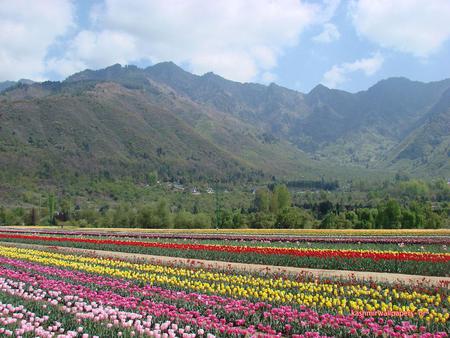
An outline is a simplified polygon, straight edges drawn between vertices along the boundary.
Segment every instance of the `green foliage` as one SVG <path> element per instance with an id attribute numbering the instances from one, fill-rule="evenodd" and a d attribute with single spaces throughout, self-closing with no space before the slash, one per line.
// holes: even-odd
<path id="1" fill-rule="evenodd" d="M 346 214 L 342 213 L 338 215 L 337 215 L 333 213 L 330 213 L 326 215 L 326 216 L 321 222 L 319 226 L 319 228 L 324 229 L 343 229 L 352 228 L 352 224 L 350 220 L 346 218 Z"/>
<path id="2" fill-rule="evenodd" d="M 185 211 L 181 211 L 176 213 L 173 220 L 174 228 L 184 229 L 197 228 L 211 228 L 211 217 L 204 213 L 193 214 Z"/>
<path id="3" fill-rule="evenodd" d="M 294 228 L 292 229 L 301 228 L 311 228 L 314 223 L 313 217 L 307 212 L 301 209 L 297 208 L 288 207 L 283 209 L 277 214 L 275 226 L 277 228 L 283 229 L 284 228 Z"/>
<path id="4" fill-rule="evenodd" d="M 274 227 L 276 220 L 275 215 L 274 215 L 270 213 L 257 212 L 255 213 L 249 214 L 248 223 L 249 227 L 257 229 L 262 228 L 268 229 Z"/>
<path id="5" fill-rule="evenodd" d="M 49 194 L 47 203 L 48 207 L 48 224 L 53 225 L 57 224 L 56 223 L 55 212 L 56 212 L 55 207 L 56 209 L 56 199 L 54 194 L 52 193 L 53 194 Z"/>
<path id="6" fill-rule="evenodd" d="M 169 209 L 167 201 L 162 199 L 156 203 L 158 204 L 146 206 L 138 210 L 137 217 L 137 222 L 141 227 L 148 228 L 170 228 L 172 225 L 172 216 Z"/>
<path id="7" fill-rule="evenodd" d="M 277 194 L 278 208 L 280 210 L 291 207 L 292 201 L 291 195 L 286 185 L 283 184 L 281 185 L 276 186 L 274 191 Z"/>
<path id="8" fill-rule="evenodd" d="M 113 227 L 133 227 L 137 226 L 142 227 L 146 227 L 145 225 L 149 223 L 148 217 L 149 217 L 147 209 L 141 210 L 141 213 L 139 214 L 128 204 L 121 204 L 113 211 L 108 213 L 108 215 L 111 215 L 110 219 Z M 139 219 L 138 217 L 141 217 L 145 219 Z"/>
<path id="9" fill-rule="evenodd" d="M 446 180 L 441 179 L 441 180 L 436 181 L 432 186 L 432 191 L 433 189 L 434 196 L 437 201 L 450 201 L 450 184 L 448 184 Z"/>
<path id="10" fill-rule="evenodd" d="M 3 225 L 7 225 L 6 218 L 6 211 L 4 207 L 2 206 L 0 206 L 0 226 Z"/>
<path id="11" fill-rule="evenodd" d="M 367 208 L 361 208 L 363 209 L 358 209 L 356 213 L 357 215 L 357 219 L 354 224 L 355 224 L 354 228 L 361 229 L 371 229 L 375 227 L 375 218 L 376 220 L 378 214 L 378 210 L 377 209 Z"/>
<path id="12" fill-rule="evenodd" d="M 417 199 L 424 200 L 428 198 L 430 193 L 428 185 L 425 182 L 417 180 L 411 180 L 407 181 L 404 181 L 400 183 L 398 187 L 400 191 L 400 195 L 409 199 Z"/>
<path id="13" fill-rule="evenodd" d="M 257 189 L 255 193 L 254 203 L 254 207 L 257 212 L 267 213 L 269 211 L 270 203 L 270 198 L 269 191 L 265 188 L 261 188 L 263 189 Z"/>
<path id="14" fill-rule="evenodd" d="M 148 185 L 152 186 L 156 185 L 156 184 L 158 180 L 158 175 L 157 171 L 154 170 L 148 173 L 147 173 L 146 177 L 146 181 Z"/>
<path id="15" fill-rule="evenodd" d="M 269 191 L 268 189 L 264 188 L 256 190 L 254 200 L 254 209 L 258 212 L 269 212 L 276 214 L 280 210 L 291 207 L 292 201 L 291 195 L 285 184 L 277 185 L 273 186 L 273 191 Z"/>
<path id="16" fill-rule="evenodd" d="M 398 202 L 393 199 L 389 199 L 386 203 L 382 204 L 378 207 L 378 213 L 376 223 L 377 228 L 396 229 L 401 228 L 401 208 Z"/>
<path id="17" fill-rule="evenodd" d="M 378 183 L 370 182 L 350 181 L 343 185 L 344 189 L 333 191 L 289 191 L 285 186 L 273 181 L 267 186 L 271 189 L 260 188 L 253 195 L 250 189 L 254 184 L 246 186 L 237 185 L 227 186 L 226 192 L 221 193 L 221 207 L 219 228 L 284 228 L 307 227 L 371 229 L 376 228 L 433 228 L 450 226 L 450 202 L 449 187 L 446 180 L 429 181 L 415 180 L 384 180 Z M 82 226 L 109 227 L 134 227 L 165 228 L 173 226 L 177 228 L 212 227 L 211 220 L 215 219 L 215 195 L 206 193 L 207 185 L 195 185 L 203 192 L 199 195 L 192 195 L 189 190 L 189 182 L 184 184 L 185 192 L 176 191 L 166 183 L 158 183 L 154 186 L 136 183 L 129 177 L 119 181 L 103 178 L 92 181 L 81 179 L 72 185 L 52 189 L 59 196 L 58 201 L 54 198 L 55 209 L 50 210 L 52 196 L 38 188 L 25 179 L 20 181 L 11 180 L 11 184 L 22 185 L 22 192 L 15 196 L 22 202 L 26 196 L 26 207 L 1 207 L 0 212 L 0 225 L 19 225 L 48 224 L 52 214 L 61 226 L 66 224 Z M 13 200 L 14 196 L 9 194 L 8 198 Z M 41 196 L 48 197 L 41 200 Z"/>

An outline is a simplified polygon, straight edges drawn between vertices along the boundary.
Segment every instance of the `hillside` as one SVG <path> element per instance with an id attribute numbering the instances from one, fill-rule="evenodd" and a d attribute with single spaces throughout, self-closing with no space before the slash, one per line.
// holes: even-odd
<path id="1" fill-rule="evenodd" d="M 223 180 L 228 182 L 270 180 L 272 176 L 296 178 L 347 178 L 405 170 L 413 175 L 430 176 L 449 176 L 449 134 L 450 80 L 428 83 L 415 82 L 404 78 L 393 78 L 382 81 L 367 90 L 353 94 L 319 85 L 306 95 L 274 84 L 264 85 L 229 81 L 212 73 L 199 76 L 189 73 L 169 61 L 143 69 L 133 66 L 116 65 L 97 71 L 88 70 L 72 75 L 62 82 L 24 83 L 14 85 L 0 94 L 0 162 L 4 176 L 19 175 L 50 181 L 84 176 L 125 177 L 143 178 L 149 171 L 156 170 L 163 179 L 197 181 Z"/>
<path id="2" fill-rule="evenodd" d="M 260 130 L 233 117 L 174 93 L 170 88 L 148 81 L 138 89 L 121 81 L 108 81 L 84 80 L 75 82 L 48 82 L 27 86 L 20 86 L 4 93 L 1 98 L 0 117 L 2 122 L 0 132 L 0 165 L 5 169 L 3 174 L 12 173 L 48 181 L 66 181 L 80 176 L 103 177 L 132 177 L 143 181 L 148 172 L 156 170 L 163 180 L 206 181 L 227 181 L 270 180 L 273 175 L 290 175 L 298 170 L 301 175 L 312 175 L 316 178 L 327 172 L 298 149 L 284 141 L 266 140 Z"/>
<path id="3" fill-rule="evenodd" d="M 418 128 L 413 130 L 405 139 L 402 143 L 393 150 L 391 154 L 391 160 L 394 165 L 406 171 L 410 168 L 418 168 L 424 171 L 428 170 L 439 171 L 444 176 L 450 172 L 450 88 L 443 93 L 440 99 L 428 112 Z"/>

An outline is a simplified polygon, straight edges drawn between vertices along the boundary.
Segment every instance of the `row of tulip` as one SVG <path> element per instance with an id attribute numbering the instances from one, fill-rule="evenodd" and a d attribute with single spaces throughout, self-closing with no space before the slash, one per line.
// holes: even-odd
<path id="1" fill-rule="evenodd" d="M 324 232 L 322 235 L 311 235 L 307 236 L 293 235 L 256 235 L 214 234 L 204 234 L 200 233 L 196 234 L 168 233 L 152 233 L 135 231 L 119 232 L 83 231 L 73 231 L 34 229 L 2 229 L 1 232 L 8 233 L 36 233 L 44 235 L 86 236 L 95 237 L 104 237 L 102 236 L 125 238 L 154 239 L 175 239 L 198 240 L 218 240 L 241 241 L 252 241 L 300 243 L 304 242 L 315 243 L 336 243 L 359 244 L 363 243 L 382 244 L 409 244 L 430 245 L 434 244 L 441 245 L 450 245 L 450 235 L 410 236 L 399 235 L 397 236 L 386 236 L 382 235 L 374 236 L 343 235 L 339 236 L 331 236 Z"/>
<path id="2" fill-rule="evenodd" d="M 391 272 L 442 276 L 450 274 L 450 253 L 419 252 L 329 249 L 318 249 L 287 247 L 249 246 L 241 245 L 181 243 L 154 241 L 136 241 L 128 240 L 70 237 L 0 233 L 0 241 L 21 241 L 27 243 L 32 243 L 50 245 L 59 245 L 72 247 L 141 253 L 181 257 L 248 263 L 260 263 L 276 265 L 317 268 Z"/>
<path id="3" fill-rule="evenodd" d="M 88 243 L 99 245 L 133 246 L 163 249 L 171 249 L 201 251 L 213 251 L 242 254 L 249 253 L 264 255 L 285 255 L 299 257 L 324 257 L 355 258 L 367 258 L 375 260 L 390 260 L 436 262 L 450 262 L 450 253 L 413 252 L 395 251 L 354 250 L 347 249 L 343 250 L 329 249 L 314 249 L 279 247 L 253 246 L 214 244 L 186 243 L 137 241 L 110 239 L 97 239 L 73 237 L 64 237 L 10 234 L 0 234 L 0 239 L 35 240 L 55 242 Z"/>
<path id="4" fill-rule="evenodd" d="M 175 243 L 206 244 L 246 246 L 293 248 L 320 249 L 336 249 L 334 250 L 351 249 L 378 251 L 421 252 L 426 252 L 445 253 L 449 250 L 447 244 L 439 244 L 435 243 L 425 244 L 420 244 L 404 242 L 396 243 L 370 243 L 370 238 L 361 237 L 362 241 L 354 241 L 350 242 L 348 238 L 340 242 L 325 242 L 327 237 L 323 237 L 324 241 L 312 236 L 312 241 L 306 240 L 310 237 L 305 237 L 298 241 L 272 241 L 269 235 L 266 240 L 261 236 L 242 236 L 247 239 L 240 239 L 227 236 L 215 235 L 196 235 L 160 234 L 161 236 L 157 234 L 136 234 L 100 232 L 91 233 L 90 231 L 83 232 L 63 231 L 39 231 L 35 232 L 31 231 L 0 231 L 0 234 L 9 235 L 30 235 L 57 238 L 86 238 L 102 240 L 109 240 L 113 239 L 118 240 Z M 445 236 L 436 236 L 443 243 Z"/>
<path id="5" fill-rule="evenodd" d="M 356 283 L 335 283 L 331 282 L 323 283 L 307 280 L 298 276 L 294 278 L 266 278 L 243 274 L 216 272 L 199 269 L 194 269 L 112 260 L 36 250 L 5 247 L 0 247 L 0 256 L 11 259 L 18 259 L 45 265 L 52 264 L 60 267 L 93 273 L 101 272 L 115 278 L 133 279 L 147 284 L 165 286 L 169 285 L 173 288 L 180 288 L 203 293 L 208 292 L 224 295 L 267 301 L 276 301 L 283 304 L 295 304 L 327 309 L 334 308 L 341 312 L 381 310 L 386 311 L 417 311 L 421 304 L 428 304 L 427 311 L 434 317 L 439 316 L 436 311 L 441 308 L 443 304 L 447 306 L 449 301 L 447 288 L 434 290 L 432 295 L 426 287 L 423 292 L 418 292 L 418 288 L 411 290 L 400 286 L 392 287 L 382 287 L 378 285 L 368 285 Z M 379 300 L 389 299 L 389 302 L 382 301 L 380 304 L 372 299 Z M 408 304 L 408 309 L 402 306 Z M 334 303 L 332 307 L 329 302 Z"/>
<path id="6" fill-rule="evenodd" d="M 83 327 L 89 327 L 91 335 L 102 332 L 102 336 L 115 336 L 111 330 L 119 330 L 124 335 L 138 335 L 162 336 L 161 326 L 168 323 L 165 327 L 167 336 L 204 336 L 208 333 L 218 336 L 322 336 L 375 336 L 380 335 L 396 337 L 448 337 L 445 332 L 448 322 L 447 308 L 449 300 L 446 288 L 401 290 L 386 286 L 374 285 L 296 281 L 292 279 L 261 277 L 127 262 L 33 250 L 0 247 L 0 296 L 5 293 L 29 301 L 46 302 L 48 306 L 60 309 L 62 315 L 73 316 Z M 389 318 L 353 315 L 351 311 L 374 310 L 422 314 L 415 318 Z M 55 329 L 76 332 L 73 327 L 63 328 L 55 324 Z M 96 324 L 89 326 L 90 320 Z"/>
<path id="7" fill-rule="evenodd" d="M 442 228 L 444 229 L 258 229 L 250 228 L 228 229 L 173 229 L 169 228 L 155 229 L 131 228 L 82 228 L 81 229 L 89 231 L 89 230 L 104 231 L 104 230 L 118 232 L 173 233 L 185 233 L 188 231 L 193 234 L 229 234 L 252 235 L 315 235 L 338 236 L 351 236 L 355 235 L 364 236 L 435 236 L 450 236 L 450 229 Z M 15 226 L 13 227 L 3 227 L 6 229 L 35 229 L 42 230 L 55 229 L 55 226 Z M 70 229 L 80 229 L 77 227 L 69 226 Z"/>
<path id="8" fill-rule="evenodd" d="M 199 336 L 203 336 L 204 330 L 199 329 L 193 332 L 190 326 L 180 327 L 169 320 L 158 322 L 154 321 L 152 315 L 145 315 L 132 311 L 126 311 L 116 306 L 104 305 L 94 301 L 86 301 L 76 293 L 71 294 L 67 288 L 62 291 L 56 289 L 57 284 L 53 287 L 47 288 L 35 282 L 31 285 L 29 281 L 34 280 L 25 274 L 19 274 L 9 271 L 14 278 L 0 278 L 0 326 L 0 332 L 7 336 L 20 337 L 24 336 L 51 337 L 80 337 L 84 338 L 93 337 L 128 337 L 137 335 L 173 337 L 180 333 L 186 338 Z M 11 303 L 20 303 L 17 307 Z M 2 270 L 2 275 L 9 274 Z M 30 312 L 29 308 L 35 310 Z"/>

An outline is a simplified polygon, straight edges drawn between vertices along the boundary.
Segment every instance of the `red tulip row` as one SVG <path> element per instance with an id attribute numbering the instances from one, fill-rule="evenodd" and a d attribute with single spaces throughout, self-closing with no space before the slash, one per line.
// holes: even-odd
<path id="1" fill-rule="evenodd" d="M 309 257 L 328 258 L 332 257 L 348 259 L 358 259 L 365 258 L 375 260 L 393 260 L 406 261 L 429 262 L 450 262 L 450 254 L 441 253 L 415 252 L 381 251 L 355 250 L 315 249 L 304 249 L 273 247 L 247 246 L 220 245 L 206 244 L 171 243 L 153 242 L 131 241 L 103 239 L 56 237 L 14 234 L 0 234 L 0 239 L 12 239 L 51 242 L 89 243 L 99 245 L 104 245 L 146 247 L 177 250 L 207 251 L 232 253 L 237 254 L 243 254 L 247 253 L 263 255 L 283 255 L 299 257 Z"/>

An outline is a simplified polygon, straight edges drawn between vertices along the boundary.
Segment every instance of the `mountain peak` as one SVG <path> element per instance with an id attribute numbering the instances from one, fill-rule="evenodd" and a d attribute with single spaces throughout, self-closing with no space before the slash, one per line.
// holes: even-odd
<path id="1" fill-rule="evenodd" d="M 207 72 L 201 76 L 201 78 L 212 81 L 230 81 L 225 79 L 219 75 L 213 72 Z M 233 80 L 232 82 L 234 82 Z"/>
<path id="2" fill-rule="evenodd" d="M 161 62 L 153 65 L 146 68 L 145 71 L 156 72 L 186 72 L 186 71 L 171 61 L 166 61 L 168 62 Z"/>
<path id="3" fill-rule="evenodd" d="M 214 77 L 218 76 L 218 75 L 211 71 L 209 72 L 208 72 L 202 75 L 202 77 Z"/>
<path id="4" fill-rule="evenodd" d="M 18 83 L 30 85 L 34 83 L 35 83 L 35 81 L 28 79 L 21 79 L 17 81 L 19 82 Z"/>
<path id="5" fill-rule="evenodd" d="M 310 95 L 319 95 L 323 93 L 325 93 L 331 91 L 331 89 L 327 87 L 322 84 L 318 84 L 307 94 Z"/>

